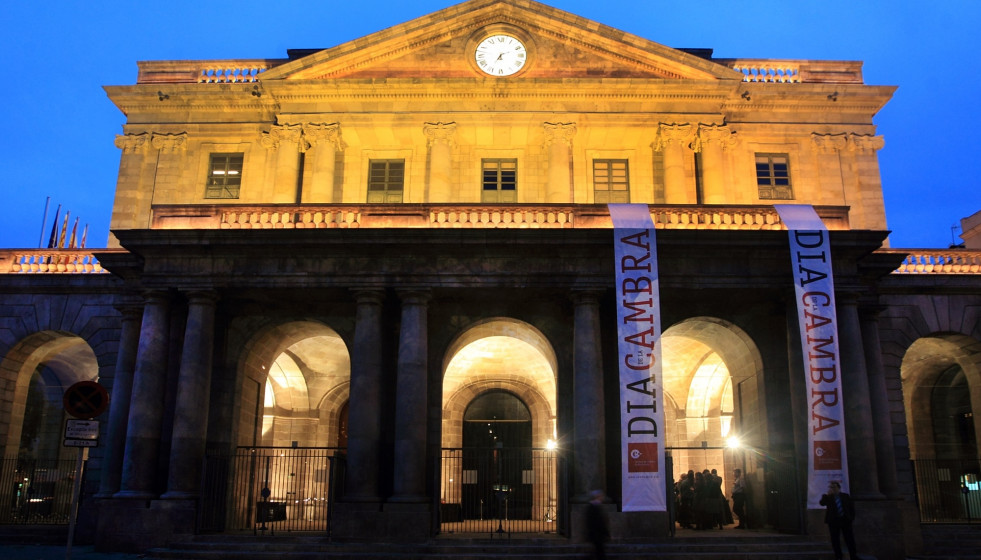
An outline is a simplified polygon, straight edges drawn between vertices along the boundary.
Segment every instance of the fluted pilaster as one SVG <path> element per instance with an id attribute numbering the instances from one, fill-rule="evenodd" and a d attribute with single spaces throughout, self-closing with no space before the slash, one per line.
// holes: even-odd
<path id="1" fill-rule="evenodd" d="M 452 155 L 453 138 L 457 125 L 453 122 L 448 123 L 437 122 L 433 123 L 425 123 L 423 130 L 426 137 L 430 153 L 429 172 L 429 202 L 450 202 L 454 199 L 451 187 Z"/>
<path id="2" fill-rule="evenodd" d="M 545 132 L 545 145 L 548 155 L 548 170 L 546 188 L 546 203 L 552 203 L 572 202 L 570 157 L 573 138 L 577 132 L 576 123 L 547 123 L 543 124 Z"/>

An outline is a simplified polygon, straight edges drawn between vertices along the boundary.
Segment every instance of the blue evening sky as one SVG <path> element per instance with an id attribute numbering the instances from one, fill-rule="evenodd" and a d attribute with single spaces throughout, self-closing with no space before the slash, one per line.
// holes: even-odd
<path id="1" fill-rule="evenodd" d="M 89 226 L 88 248 L 105 247 L 120 155 L 113 142 L 126 119 L 109 100 L 100 86 L 135 84 L 138 60 L 284 58 L 288 48 L 327 48 L 456 4 L 452 0 L 268 1 L 247 0 L 83 1 L 24 2 L 11 0 L 0 7 L 0 49 L 6 62 L 0 98 L 8 114 L 0 160 L 0 248 L 33 248 L 46 240 L 57 204 Z M 893 98 L 875 119 L 886 146 L 879 154 L 892 247 L 943 248 L 951 244 L 961 219 L 981 210 L 981 136 L 973 116 L 979 102 L 981 2 L 973 0 L 924 2 L 908 0 L 704 0 L 689 2 L 657 0 L 553 0 L 549 5 L 671 47 L 707 47 L 719 58 L 752 58 L 861 60 L 866 84 L 900 86 Z M 46 197 L 52 198 L 47 223 L 41 233 Z"/>

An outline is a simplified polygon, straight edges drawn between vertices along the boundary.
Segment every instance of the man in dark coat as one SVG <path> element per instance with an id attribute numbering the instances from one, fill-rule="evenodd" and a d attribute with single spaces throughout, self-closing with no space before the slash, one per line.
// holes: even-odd
<path id="1" fill-rule="evenodd" d="M 834 551 L 836 560 L 842 560 L 842 554 L 840 538 L 843 534 L 851 560 L 857 560 L 858 558 L 852 526 L 855 515 L 854 505 L 849 495 L 841 491 L 840 482 L 832 481 L 829 485 L 827 494 L 824 494 L 820 500 L 820 504 L 826 507 L 825 521 L 829 528 L 831 541 Z"/>
<path id="2" fill-rule="evenodd" d="M 590 494 L 590 500 L 587 506 L 586 515 L 586 529 L 588 539 L 593 543 L 594 549 L 594 558 L 598 560 L 606 560 L 605 547 L 606 543 L 609 538 L 609 530 L 605 513 L 602 509 L 605 495 L 601 490 L 593 490 Z"/>

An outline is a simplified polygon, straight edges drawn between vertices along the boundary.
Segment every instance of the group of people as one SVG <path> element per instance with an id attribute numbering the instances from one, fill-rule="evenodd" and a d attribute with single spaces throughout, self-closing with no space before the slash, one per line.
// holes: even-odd
<path id="1" fill-rule="evenodd" d="M 735 476 L 732 493 L 733 505 L 732 509 L 722 489 L 722 479 L 718 474 L 716 469 L 706 469 L 701 472 L 691 470 L 681 475 L 674 488 L 677 521 L 682 528 L 702 530 L 719 529 L 734 523 L 733 512 L 740 518 L 736 529 L 745 529 L 745 487 L 740 468 L 734 471 Z"/>

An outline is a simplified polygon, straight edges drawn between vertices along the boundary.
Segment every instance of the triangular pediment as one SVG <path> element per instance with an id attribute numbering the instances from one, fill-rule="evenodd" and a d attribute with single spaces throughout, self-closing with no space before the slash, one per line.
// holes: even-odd
<path id="1" fill-rule="evenodd" d="M 742 74 L 706 59 L 641 38 L 530 0 L 471 0 L 337 46 L 316 52 L 273 68 L 262 74 L 261 81 L 386 78 L 473 78 L 486 77 L 475 61 L 475 50 L 480 40 L 491 34 L 506 34 L 520 39 L 526 46 L 527 62 L 512 78 L 631 78 L 681 80 L 742 80 Z"/>

